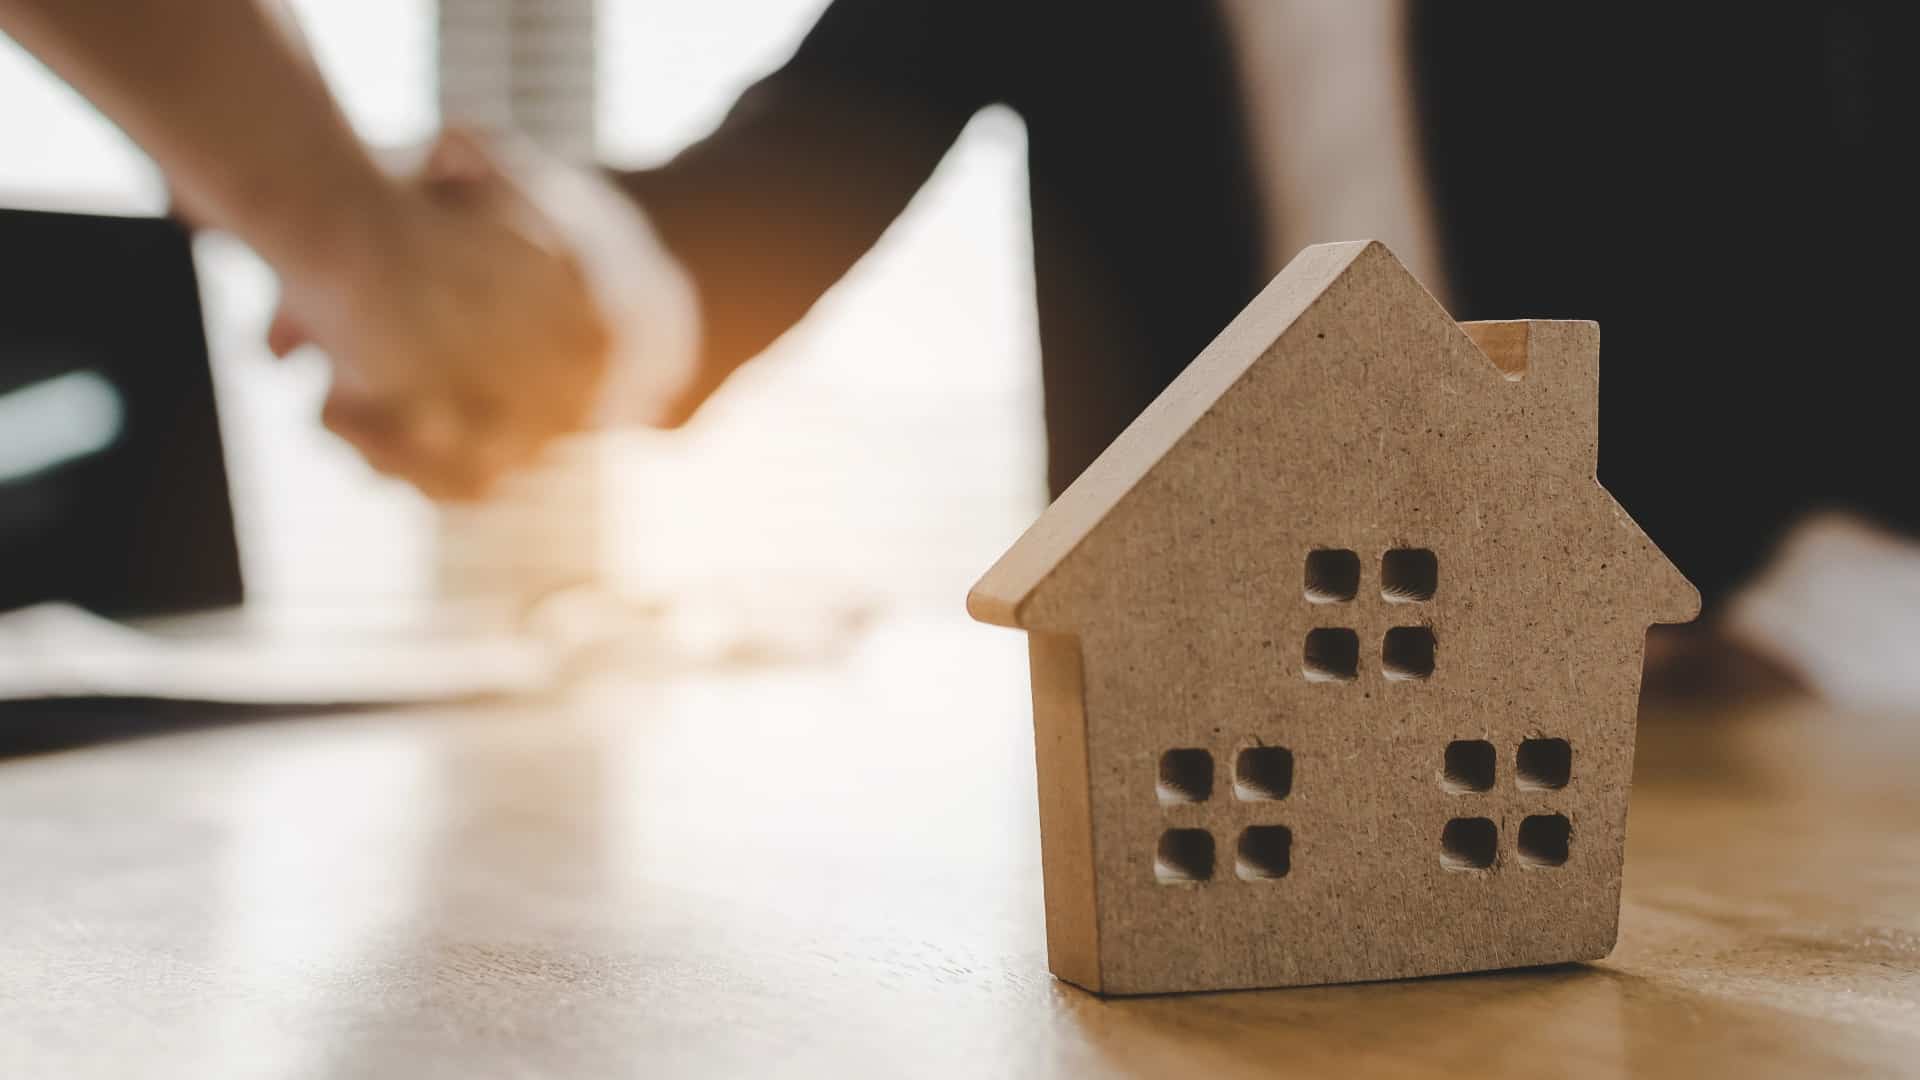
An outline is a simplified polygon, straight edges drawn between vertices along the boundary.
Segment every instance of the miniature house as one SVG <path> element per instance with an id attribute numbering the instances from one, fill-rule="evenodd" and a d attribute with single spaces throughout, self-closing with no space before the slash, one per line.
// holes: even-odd
<path id="1" fill-rule="evenodd" d="M 1382 979 L 1601 958 L 1615 941 L 1639 684 L 1648 625 L 1691 620 L 1699 595 L 1596 480 L 1598 327 L 1587 321 L 1456 323 L 1381 244 L 1345 243 L 1306 248 L 1087 470 L 979 582 L 968 599 L 975 618 L 1029 631 L 1050 963 L 1057 976 L 1095 991 L 1124 994 Z"/>

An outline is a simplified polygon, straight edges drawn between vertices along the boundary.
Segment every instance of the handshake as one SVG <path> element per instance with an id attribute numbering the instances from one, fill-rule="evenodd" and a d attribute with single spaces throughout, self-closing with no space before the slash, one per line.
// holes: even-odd
<path id="1" fill-rule="evenodd" d="M 644 216 L 606 181 L 522 146 L 451 131 L 437 139 L 417 167 L 392 175 L 344 235 L 314 238 L 323 251 L 297 276 L 287 276 L 267 343 L 278 357 L 310 344 L 326 353 L 331 378 L 321 420 L 379 471 L 406 480 L 434 499 L 479 498 L 503 474 L 531 460 L 554 439 L 614 417 L 662 426 L 678 424 L 691 409 L 697 309 L 688 281 L 654 239 Z"/>

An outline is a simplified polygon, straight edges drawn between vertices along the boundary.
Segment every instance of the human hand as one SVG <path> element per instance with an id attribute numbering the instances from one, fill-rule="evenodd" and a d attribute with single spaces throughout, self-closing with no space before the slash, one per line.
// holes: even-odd
<path id="1" fill-rule="evenodd" d="M 435 498 L 476 498 L 505 472 L 531 459 L 555 437 L 586 427 L 605 377 L 611 343 L 609 328 L 578 261 L 548 218 L 471 136 L 442 135 L 416 178 L 392 183 L 390 202 L 366 221 L 360 238 L 341 246 L 350 253 L 314 279 L 288 281 L 268 342 L 278 356 L 311 342 L 327 353 L 332 381 L 321 418 L 326 426 L 358 449 L 375 469 L 405 479 Z"/>
<path id="2" fill-rule="evenodd" d="M 456 131 L 441 135 L 424 169 L 414 170 L 418 182 L 432 192 L 471 186 L 498 188 L 504 182 L 512 198 L 525 201 L 525 216 L 580 264 L 610 336 L 610 365 L 594 417 L 599 423 L 678 427 L 716 387 L 719 373 L 699 371 L 699 302 L 691 277 L 656 233 L 644 210 L 603 171 L 564 160 L 523 139 L 506 136 L 477 137 Z"/>

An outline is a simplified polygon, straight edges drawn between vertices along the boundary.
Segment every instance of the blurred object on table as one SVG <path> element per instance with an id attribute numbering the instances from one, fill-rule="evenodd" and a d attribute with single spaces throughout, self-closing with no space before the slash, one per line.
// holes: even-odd
<path id="1" fill-rule="evenodd" d="M 95 699 L 192 702 L 267 707 L 367 704 L 400 704 L 530 695 L 555 686 L 558 656 L 546 643 L 521 635 L 478 636 L 472 633 L 320 636 L 262 633 L 242 624 L 211 625 L 199 620 L 174 625 L 135 626 L 114 622 L 68 604 L 45 603 L 0 614 L 0 701 Z"/>
<path id="2" fill-rule="evenodd" d="M 67 600 L 109 614 L 151 614 L 239 604 L 242 579 L 193 261 L 183 228 L 167 220 L 0 209 L 0 463 L 0 610 L 46 600 Z"/>
<path id="3" fill-rule="evenodd" d="M 1920 710 L 1920 544 L 1850 514 L 1828 513 L 1806 518 L 1788 532 L 1758 576 L 1730 600 L 1724 619 L 1729 637 L 1791 672 L 1809 688 L 1839 706 L 1854 710 Z"/>

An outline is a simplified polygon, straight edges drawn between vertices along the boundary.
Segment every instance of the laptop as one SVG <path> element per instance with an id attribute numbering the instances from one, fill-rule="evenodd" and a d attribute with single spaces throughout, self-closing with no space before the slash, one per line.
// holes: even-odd
<path id="1" fill-rule="evenodd" d="M 245 597 L 197 283 L 186 231 L 169 220 L 0 210 L 0 611 L 48 600 L 67 601 L 110 617 L 175 613 L 239 605 Z"/>
<path id="2" fill-rule="evenodd" d="M 444 627 L 412 633 L 301 639 L 267 635 L 245 616 L 245 589 L 195 265 L 187 230 L 169 219 L 0 209 L 0 700 L 96 696 L 290 705 L 426 700 L 538 689 L 554 673 L 553 656 L 537 642 L 517 635 L 469 634 Z"/>

